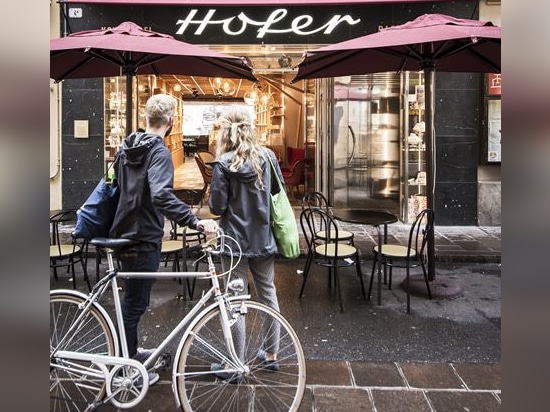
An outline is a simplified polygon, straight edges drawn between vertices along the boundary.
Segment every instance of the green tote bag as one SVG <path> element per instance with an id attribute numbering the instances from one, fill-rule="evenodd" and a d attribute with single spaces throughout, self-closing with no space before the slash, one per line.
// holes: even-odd
<path id="1" fill-rule="evenodd" d="M 272 229 L 278 248 L 280 254 L 287 258 L 297 258 L 300 254 L 299 238 L 295 215 L 292 207 L 274 166 L 270 156 L 266 155 L 271 166 L 271 170 L 277 180 L 280 189 L 278 193 L 274 194 L 270 193 L 270 212 Z"/>

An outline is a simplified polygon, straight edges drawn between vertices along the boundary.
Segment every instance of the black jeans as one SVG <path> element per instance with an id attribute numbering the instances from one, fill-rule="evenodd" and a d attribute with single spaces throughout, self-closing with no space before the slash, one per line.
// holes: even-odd
<path id="1" fill-rule="evenodd" d="M 139 321 L 149 305 L 151 289 L 156 279 L 124 279 L 124 296 L 121 303 L 124 326 L 127 341 L 129 356 L 132 357 L 137 353 L 138 341 L 137 330 Z M 160 260 L 160 251 L 148 251 L 146 252 L 133 252 L 120 254 L 118 257 L 120 261 L 122 271 L 143 272 L 157 272 Z"/>

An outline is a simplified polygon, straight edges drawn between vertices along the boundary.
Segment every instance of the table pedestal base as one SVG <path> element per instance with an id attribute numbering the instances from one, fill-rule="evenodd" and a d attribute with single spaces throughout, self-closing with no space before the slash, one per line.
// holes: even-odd
<path id="1" fill-rule="evenodd" d="M 450 278 L 446 276 L 437 275 L 435 280 L 430 282 L 430 287 L 432 299 L 437 300 L 453 299 L 463 295 L 463 291 L 462 286 L 459 281 Z M 410 294 L 414 296 L 423 297 L 428 299 L 428 293 L 423 274 L 418 275 L 410 275 Z M 407 280 L 405 279 L 401 282 L 400 286 L 403 290 L 407 291 Z"/>

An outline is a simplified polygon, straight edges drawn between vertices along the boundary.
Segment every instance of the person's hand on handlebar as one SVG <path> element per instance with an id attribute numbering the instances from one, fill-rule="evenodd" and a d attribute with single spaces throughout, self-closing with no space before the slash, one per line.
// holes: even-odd
<path id="1" fill-rule="evenodd" d="M 197 224 L 197 229 L 207 233 L 216 233 L 219 227 L 216 221 L 212 219 L 203 219 L 205 220 L 200 220 Z"/>

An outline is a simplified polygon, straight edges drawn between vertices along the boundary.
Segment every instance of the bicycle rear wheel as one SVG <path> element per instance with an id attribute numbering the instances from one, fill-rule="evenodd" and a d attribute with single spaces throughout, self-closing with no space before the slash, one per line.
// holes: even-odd
<path id="1" fill-rule="evenodd" d="M 103 398 L 105 391 L 105 381 L 100 377 L 102 374 L 97 367 L 91 363 L 60 358 L 55 356 L 54 350 L 61 350 L 95 354 L 114 355 L 118 352 L 117 344 L 112 327 L 112 323 L 108 321 L 106 313 L 92 305 L 75 330 L 68 334 L 69 329 L 75 322 L 82 311 L 81 305 L 85 300 L 80 296 L 63 292 L 52 292 L 50 296 L 50 412 L 67 411 L 84 411 L 91 405 Z"/>
<path id="2" fill-rule="evenodd" d="M 267 411 L 271 412 L 284 411 L 297 411 L 304 393 L 306 376 L 305 358 L 297 335 L 289 323 L 281 314 L 266 306 L 257 302 L 244 300 L 230 302 L 229 320 L 234 316 L 235 322 L 231 327 L 237 352 L 249 370 L 241 374 L 230 374 L 230 379 L 221 379 L 224 365 L 231 359 L 224 340 L 221 316 L 219 307 L 214 307 L 199 317 L 192 328 L 185 333 L 180 344 L 173 377 L 178 404 L 186 411 L 200 412 L 205 411 Z M 279 335 L 277 352 L 280 369 L 276 371 L 271 370 L 262 363 L 260 352 L 266 349 L 275 334 Z M 213 365 L 220 365 L 223 369 L 214 371 Z"/>

